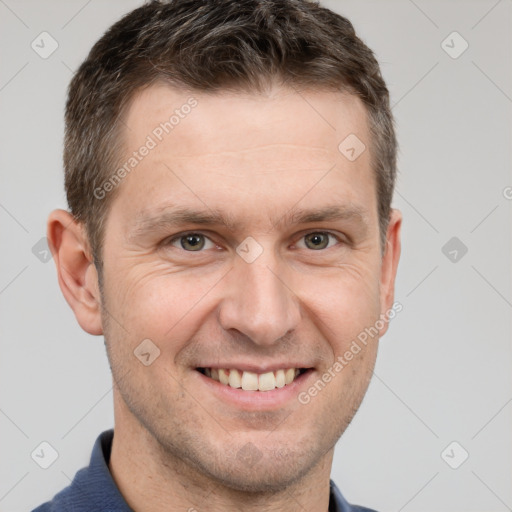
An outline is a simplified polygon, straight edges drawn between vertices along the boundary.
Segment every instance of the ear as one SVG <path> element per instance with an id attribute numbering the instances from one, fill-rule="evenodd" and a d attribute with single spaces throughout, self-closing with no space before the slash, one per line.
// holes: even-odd
<path id="1" fill-rule="evenodd" d="M 392 309 L 394 300 L 395 279 L 401 251 L 401 233 L 402 215 L 399 210 L 393 209 L 391 211 L 387 230 L 385 251 L 382 258 L 380 288 L 380 293 L 381 315 L 384 315 Z M 384 327 L 380 331 L 380 336 L 384 335 L 388 328 L 388 321 L 386 321 Z"/>
<path id="2" fill-rule="evenodd" d="M 59 285 L 66 300 L 74 312 L 76 318 L 83 330 L 93 335 L 103 335 L 101 320 L 101 297 L 99 291 L 98 276 L 93 261 L 88 241 L 83 224 L 78 222 L 70 213 L 64 210 L 59 209 L 51 212 L 47 222 L 47 236 L 50 248 L 56 265 Z"/>

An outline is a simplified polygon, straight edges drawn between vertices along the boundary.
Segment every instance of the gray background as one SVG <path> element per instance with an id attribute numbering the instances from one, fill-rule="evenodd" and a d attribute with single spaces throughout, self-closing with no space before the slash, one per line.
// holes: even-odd
<path id="1" fill-rule="evenodd" d="M 404 213 L 403 250 L 395 296 L 404 306 L 381 343 L 375 375 L 360 411 L 337 446 L 332 476 L 349 500 L 384 511 L 512 511 L 511 260 L 511 134 L 512 86 L 512 0 L 446 1 L 359 1 L 325 1 L 325 5 L 349 17 L 364 40 L 375 50 L 392 95 L 400 143 L 400 173 L 394 204 Z M 7 512 L 27 511 L 67 485 L 77 470 L 87 463 L 96 434 L 113 425 L 111 381 L 102 338 L 89 336 L 80 329 L 59 290 L 53 260 L 44 262 L 44 249 L 37 245 L 44 236 L 47 213 L 55 207 L 66 208 L 61 161 L 65 91 L 73 72 L 105 29 L 139 1 L 32 1 L 0 0 L 0 33 L 2 52 L 0 76 L 0 127 L 1 153 L 0 223 L 3 249 L 0 253 L 1 356 L 0 361 L 0 511 Z M 51 444 L 60 456 L 47 470 L 39 467 L 30 456 L 43 440 Z M 58 49 L 45 60 L 30 47 L 45 30 L 58 42 Z M 465 44 L 459 36 L 447 36 L 456 30 L 470 47 L 454 59 L 445 50 L 457 55 Z M 457 470 L 449 467 L 460 463 L 464 449 L 470 456 Z M 442 249 L 453 236 L 455 245 Z"/>

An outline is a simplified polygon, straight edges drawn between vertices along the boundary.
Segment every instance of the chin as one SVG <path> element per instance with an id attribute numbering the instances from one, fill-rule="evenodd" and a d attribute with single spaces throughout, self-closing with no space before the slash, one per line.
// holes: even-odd
<path id="1" fill-rule="evenodd" d="M 245 493 L 264 494 L 272 494 L 280 492 L 289 487 L 299 482 L 309 471 L 311 467 L 299 467 L 300 463 L 297 462 L 291 467 L 287 464 L 276 465 L 274 461 L 262 461 L 252 467 L 247 467 L 243 470 L 238 467 L 234 469 L 218 469 L 216 473 L 209 476 L 225 487 Z"/>
<path id="2" fill-rule="evenodd" d="M 314 450 L 307 451 L 293 447 L 286 448 L 282 446 L 278 447 L 256 445 L 249 442 L 244 444 L 237 451 L 234 447 L 226 448 L 208 456 L 204 451 L 201 458 L 196 456 L 188 461 L 197 470 L 211 480 L 216 481 L 221 485 L 234 491 L 258 494 L 272 494 L 277 493 L 299 482 L 319 462 Z"/>

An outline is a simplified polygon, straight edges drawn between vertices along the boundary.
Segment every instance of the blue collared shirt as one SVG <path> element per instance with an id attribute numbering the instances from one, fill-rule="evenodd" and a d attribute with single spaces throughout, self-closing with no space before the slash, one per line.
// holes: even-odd
<path id="1" fill-rule="evenodd" d="M 102 433 L 97 439 L 94 446 L 89 466 L 77 472 L 71 484 L 55 496 L 52 501 L 46 503 L 36 508 L 32 512 L 133 512 L 127 504 L 113 480 L 108 468 L 113 438 L 113 429 Z M 330 484 L 330 493 L 329 512 L 375 512 L 374 510 L 349 504 L 331 479 Z"/>

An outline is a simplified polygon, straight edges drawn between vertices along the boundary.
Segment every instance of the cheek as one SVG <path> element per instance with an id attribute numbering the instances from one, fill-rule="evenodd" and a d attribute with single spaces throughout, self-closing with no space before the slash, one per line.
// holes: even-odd
<path id="1" fill-rule="evenodd" d="M 345 349 L 346 345 L 360 334 L 366 328 L 375 324 L 379 317 L 380 311 L 379 282 L 376 272 L 366 269 L 346 266 L 333 275 L 315 279 L 312 283 L 310 278 L 304 276 L 302 286 L 303 292 L 303 303 L 307 306 L 314 323 L 316 317 L 319 321 L 318 328 L 330 343 L 334 353 L 338 354 Z"/>
<path id="2" fill-rule="evenodd" d="M 193 278 L 189 272 L 173 272 L 169 270 L 169 266 L 164 264 L 138 265 L 124 272 L 119 272 L 116 278 L 119 285 L 113 288 L 111 305 L 113 314 L 117 315 L 122 323 L 130 333 L 163 341 L 169 336 L 174 338 L 177 334 L 185 341 L 190 333 L 186 332 L 189 325 L 192 329 L 193 320 L 199 313 L 204 314 L 204 307 L 223 274 L 216 272 L 202 273 L 194 273 Z"/>

